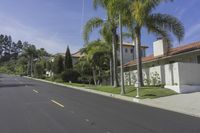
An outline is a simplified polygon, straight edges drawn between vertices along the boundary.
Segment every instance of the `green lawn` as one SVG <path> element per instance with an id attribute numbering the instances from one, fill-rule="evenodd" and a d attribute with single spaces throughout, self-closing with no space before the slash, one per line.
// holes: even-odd
<path id="1" fill-rule="evenodd" d="M 176 94 L 177 93 L 173 91 L 168 89 L 164 89 L 159 87 L 143 87 L 139 89 L 140 98 L 142 99 L 149 98 L 151 99 L 161 97 L 172 95 Z M 89 89 L 92 89 L 100 91 L 107 92 L 115 94 L 120 94 L 120 88 L 118 87 L 119 88 L 114 88 L 111 86 L 99 86 L 97 87 L 89 87 Z M 126 86 L 125 88 L 126 90 L 126 94 L 124 95 L 131 97 L 136 97 L 137 93 L 136 88 L 132 86 Z"/>
<path id="2" fill-rule="evenodd" d="M 164 89 L 159 87 L 143 87 L 139 89 L 140 99 L 144 99 L 148 98 L 152 99 L 162 97 L 173 95 L 177 94 L 177 93 L 173 91 L 168 89 Z M 73 83 L 65 83 L 58 81 L 57 82 L 72 86 L 81 87 L 85 87 L 83 88 L 89 89 L 105 92 L 116 94 L 120 94 L 120 87 L 115 88 L 111 86 L 97 86 L 85 84 Z M 125 89 L 126 90 L 126 94 L 124 95 L 131 97 L 136 97 L 137 91 L 136 93 L 136 88 L 132 86 L 126 86 Z M 50 82 L 50 79 L 46 79 L 49 80 Z"/>
<path id="3" fill-rule="evenodd" d="M 150 98 L 150 99 L 162 97 L 167 96 L 173 95 L 177 94 L 177 93 L 173 91 L 168 89 L 164 89 L 159 87 L 143 87 L 139 89 L 140 97 L 141 99 Z M 97 86 L 84 84 L 70 83 L 66 83 L 64 84 L 78 87 L 83 87 L 87 89 L 89 89 L 105 92 L 116 94 L 120 94 L 120 87 L 114 88 L 111 86 Z M 137 92 L 136 93 L 136 88 L 132 86 L 127 86 L 125 87 L 126 91 L 126 94 L 124 95 L 131 97 L 135 97 Z"/>

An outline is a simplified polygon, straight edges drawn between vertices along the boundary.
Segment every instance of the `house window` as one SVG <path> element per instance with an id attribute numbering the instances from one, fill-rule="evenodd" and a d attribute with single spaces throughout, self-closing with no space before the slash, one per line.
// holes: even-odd
<path id="1" fill-rule="evenodd" d="M 130 53 L 133 53 L 133 49 L 132 50 L 131 48 Z"/>
<path id="2" fill-rule="evenodd" d="M 128 51 L 127 47 L 126 49 L 125 47 L 125 53 L 129 52 Z"/>
<path id="3" fill-rule="evenodd" d="M 200 55 L 198 56 L 197 57 L 197 63 L 200 64 Z"/>

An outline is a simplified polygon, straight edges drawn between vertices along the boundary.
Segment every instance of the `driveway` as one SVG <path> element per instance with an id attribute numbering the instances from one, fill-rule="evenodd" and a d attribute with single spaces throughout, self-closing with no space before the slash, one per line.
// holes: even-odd
<path id="1" fill-rule="evenodd" d="M 173 111 L 178 112 L 184 113 L 186 114 L 195 116 L 200 117 L 200 92 L 198 92 L 194 93 L 182 94 L 170 96 L 161 98 L 153 99 L 146 99 L 141 101 L 141 103 L 152 106 L 156 107 Z"/>

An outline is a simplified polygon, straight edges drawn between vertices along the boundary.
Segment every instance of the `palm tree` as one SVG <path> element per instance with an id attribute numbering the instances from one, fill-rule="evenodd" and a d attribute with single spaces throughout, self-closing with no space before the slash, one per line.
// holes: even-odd
<path id="1" fill-rule="evenodd" d="M 95 9 L 100 6 L 101 7 L 102 7 L 106 10 L 107 14 L 107 20 L 98 19 L 96 18 L 97 21 L 95 23 L 95 18 L 88 22 L 92 22 L 94 23 L 87 23 L 86 26 L 86 28 L 88 24 L 88 29 L 90 27 L 91 27 L 90 30 L 91 32 L 93 28 L 98 27 L 106 27 L 109 32 L 110 30 L 112 37 L 112 50 L 113 56 L 112 54 L 113 60 L 112 59 L 113 65 L 113 71 L 114 83 L 114 87 L 118 87 L 119 85 L 118 79 L 117 64 L 117 53 L 116 53 L 118 38 L 117 33 L 118 23 L 118 19 L 116 15 L 114 15 L 112 11 L 114 11 L 115 10 L 111 10 L 111 1 L 107 0 L 93 0 L 93 4 Z M 91 24 L 93 25 L 93 26 L 89 26 Z M 94 25 L 93 24 L 97 24 L 95 25 Z"/>
<path id="2" fill-rule="evenodd" d="M 176 37 L 180 43 L 184 36 L 184 27 L 180 21 L 176 18 L 172 16 L 167 14 L 155 13 L 153 12 L 154 10 L 160 3 L 168 1 L 173 1 L 171 0 L 132 0 L 132 5 L 131 3 L 130 9 L 132 13 L 132 18 L 134 21 L 135 25 L 134 30 L 136 46 L 137 63 L 138 79 L 138 85 L 139 87 L 143 85 L 142 70 L 141 55 L 140 51 L 141 41 L 141 30 L 143 27 L 147 29 L 149 31 L 147 32 L 153 33 L 159 37 L 162 37 L 169 45 L 171 41 L 170 31 Z"/>
<path id="3" fill-rule="evenodd" d="M 109 34 L 108 31 L 110 31 L 112 35 L 112 50 L 113 56 L 112 54 L 113 59 L 112 61 L 113 67 L 114 87 L 118 87 L 119 85 L 118 81 L 117 64 L 117 60 L 116 55 L 117 57 L 116 51 L 117 47 L 116 47 L 118 38 L 117 35 L 117 31 L 116 33 L 117 27 L 117 25 L 110 19 L 104 20 L 98 17 L 96 17 L 91 19 L 86 23 L 86 24 L 84 28 L 84 32 L 83 33 L 85 42 L 87 43 L 88 41 L 89 35 L 95 28 L 99 28 L 99 27 L 101 28 L 100 33 L 102 34 L 106 33 L 108 34 L 103 36 L 105 37 L 105 36 L 107 37 L 103 39 L 106 40 L 110 40 L 109 36 L 107 35 Z"/>

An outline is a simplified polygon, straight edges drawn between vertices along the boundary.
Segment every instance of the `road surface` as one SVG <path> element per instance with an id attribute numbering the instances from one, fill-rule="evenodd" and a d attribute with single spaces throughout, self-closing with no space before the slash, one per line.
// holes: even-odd
<path id="1" fill-rule="evenodd" d="M 0 77 L 0 133 L 200 133 L 200 119 L 193 117 L 177 113 L 154 108 L 118 100 L 81 91 L 37 81 L 20 77 L 1 74 Z"/>

